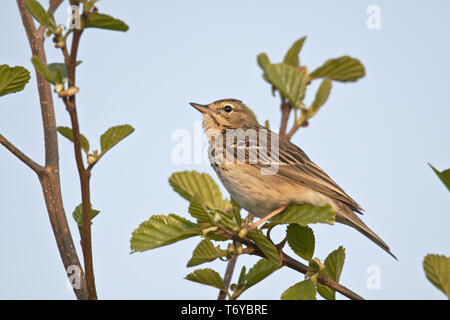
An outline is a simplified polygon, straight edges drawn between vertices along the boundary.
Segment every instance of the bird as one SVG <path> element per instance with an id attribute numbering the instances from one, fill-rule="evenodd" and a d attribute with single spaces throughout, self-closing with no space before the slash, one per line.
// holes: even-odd
<path id="1" fill-rule="evenodd" d="M 360 219 L 358 215 L 363 213 L 361 206 L 354 200 L 316 164 L 312 162 L 305 152 L 291 141 L 259 124 L 253 113 L 242 101 L 237 99 L 228 98 L 218 100 L 208 104 L 189 103 L 189 104 L 203 114 L 203 128 L 209 141 L 208 154 L 211 165 L 225 188 L 239 205 L 251 214 L 261 218 L 253 227 L 269 219 L 291 205 L 310 204 L 314 206 L 323 206 L 328 204 L 335 213 L 335 221 L 352 227 L 371 240 L 397 260 L 387 244 Z"/>

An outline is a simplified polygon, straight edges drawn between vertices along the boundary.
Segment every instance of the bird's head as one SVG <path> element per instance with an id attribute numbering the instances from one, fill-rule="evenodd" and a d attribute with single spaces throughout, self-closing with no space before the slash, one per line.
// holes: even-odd
<path id="1" fill-rule="evenodd" d="M 203 126 L 206 131 L 212 129 L 222 131 L 228 129 L 237 129 L 250 126 L 257 125 L 255 117 L 252 113 L 240 100 L 234 99 L 221 99 L 206 105 L 203 105 L 195 103 L 190 103 L 192 106 L 203 114 Z"/>

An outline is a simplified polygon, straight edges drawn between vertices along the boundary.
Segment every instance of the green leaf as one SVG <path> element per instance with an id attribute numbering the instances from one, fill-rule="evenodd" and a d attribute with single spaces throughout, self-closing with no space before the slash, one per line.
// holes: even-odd
<path id="1" fill-rule="evenodd" d="M 282 294 L 281 299 L 282 300 L 316 300 L 316 289 L 313 282 L 310 280 L 305 280 L 298 283 L 297 283 L 289 288 Z"/>
<path id="2" fill-rule="evenodd" d="M 296 223 L 300 225 L 306 226 L 307 224 L 316 223 L 321 223 L 334 224 L 335 218 L 335 214 L 329 205 L 326 205 L 322 207 L 318 207 L 307 204 L 301 205 L 294 205 L 290 206 L 285 210 L 279 214 L 274 216 L 270 221 L 269 225 L 288 224 Z"/>
<path id="3" fill-rule="evenodd" d="M 257 58 L 258 65 L 265 71 L 266 71 L 266 68 L 270 65 L 270 61 L 266 53 L 262 53 L 258 55 Z"/>
<path id="4" fill-rule="evenodd" d="M 79 228 L 82 228 L 83 226 L 83 225 L 82 204 L 79 204 L 74 210 L 72 214 L 73 218 L 76 222 Z M 91 220 L 101 212 L 99 210 L 91 209 Z"/>
<path id="5" fill-rule="evenodd" d="M 222 195 L 218 186 L 211 177 L 211 176 L 206 173 L 201 174 L 196 171 L 184 171 L 173 173 L 169 179 L 169 182 L 173 189 L 184 198 L 190 202 L 194 196 L 201 202 L 205 204 L 208 209 L 222 210 L 224 203 Z"/>
<path id="6" fill-rule="evenodd" d="M 66 65 L 63 63 L 52 63 L 47 66 L 50 72 L 54 75 L 56 75 L 54 77 L 57 83 L 61 83 L 64 84 L 68 79 L 68 74 Z"/>
<path id="7" fill-rule="evenodd" d="M 316 93 L 315 99 L 310 107 L 307 111 L 307 117 L 309 118 L 313 117 L 324 104 L 327 100 L 329 96 L 331 90 L 332 84 L 330 80 L 324 79 L 326 80 L 323 80 L 319 88 Z"/>
<path id="8" fill-rule="evenodd" d="M 446 295 L 450 300 L 450 258 L 443 255 L 429 254 L 424 258 L 423 267 L 427 278 L 432 284 Z"/>
<path id="9" fill-rule="evenodd" d="M 441 172 L 436 169 L 430 164 L 429 165 L 433 170 L 442 182 L 447 188 L 450 192 L 450 169 L 445 170 Z"/>
<path id="10" fill-rule="evenodd" d="M 155 215 L 146 221 L 140 224 L 138 228 L 133 231 L 130 243 L 132 251 L 140 251 L 140 252 L 167 245 L 191 237 L 198 235 L 201 235 L 202 231 L 198 225 L 188 220 L 174 214 L 167 215 L 169 216 L 161 215 Z"/>
<path id="11" fill-rule="evenodd" d="M 25 68 L 21 66 L 10 67 L 5 64 L 0 65 L 0 96 L 8 94 L 17 92 L 23 90 L 26 85 L 30 79 L 30 75 L 29 71 Z"/>
<path id="12" fill-rule="evenodd" d="M 267 259 L 275 265 L 278 266 L 280 265 L 280 257 L 277 249 L 273 243 L 259 230 L 251 230 L 253 231 L 248 231 L 247 236 L 249 238 L 254 241 L 254 242 L 259 249 L 263 252 Z"/>
<path id="13" fill-rule="evenodd" d="M 122 21 L 105 14 L 95 13 L 91 13 L 88 18 L 84 26 L 84 28 L 98 28 L 119 31 L 128 31 L 129 28 L 127 24 L 126 24 Z"/>
<path id="14" fill-rule="evenodd" d="M 101 155 L 103 155 L 104 154 L 119 142 L 125 138 L 129 135 L 134 131 L 134 129 L 131 125 L 125 124 L 127 125 L 120 125 L 109 128 L 101 137 L 100 139 L 101 147 Z"/>
<path id="15" fill-rule="evenodd" d="M 324 262 L 326 268 L 324 271 L 325 275 L 335 282 L 339 283 L 339 281 L 343 267 L 345 259 L 345 250 L 341 245 L 339 248 L 331 252 L 327 257 Z M 321 296 L 328 300 L 335 300 L 335 290 L 332 289 L 326 286 L 324 286 L 318 283 L 316 288 Z"/>
<path id="16" fill-rule="evenodd" d="M 215 271 L 211 269 L 207 268 L 205 269 L 199 269 L 189 274 L 185 277 L 185 279 L 196 282 L 214 287 L 221 290 L 228 291 L 220 275 Z"/>
<path id="17" fill-rule="evenodd" d="M 33 56 L 31 59 L 32 62 L 37 72 L 42 76 L 49 82 L 53 84 L 57 83 L 56 82 L 56 79 L 55 74 L 51 72 L 47 65 L 44 64 L 37 56 Z"/>
<path id="18" fill-rule="evenodd" d="M 246 274 L 244 278 L 245 282 L 245 289 L 247 289 L 251 287 L 261 281 L 267 277 L 279 268 L 278 265 L 268 260 L 264 259 L 260 259 L 257 263 L 250 268 L 248 273 Z"/>
<path id="19" fill-rule="evenodd" d="M 60 126 L 61 127 L 57 127 L 57 131 L 63 136 L 69 140 L 73 142 L 74 141 L 73 137 L 73 133 L 72 129 L 68 127 L 64 127 Z M 89 153 L 90 147 L 88 139 L 83 135 L 80 132 L 80 141 L 81 149 L 85 151 L 87 155 Z"/>
<path id="20" fill-rule="evenodd" d="M 39 23 L 52 31 L 56 30 L 56 24 L 52 16 L 48 14 L 38 1 L 34 0 L 26 0 L 25 5 L 27 9 L 30 13 Z"/>
<path id="21" fill-rule="evenodd" d="M 295 41 L 286 54 L 283 61 L 285 63 L 292 66 L 297 67 L 300 65 L 299 57 L 299 53 L 303 45 L 306 38 L 306 36 Z"/>
<path id="22" fill-rule="evenodd" d="M 196 266 L 197 265 L 215 260 L 217 258 L 227 255 L 227 250 L 221 250 L 220 248 L 214 247 L 213 243 L 209 239 L 204 239 L 198 244 L 193 253 L 192 258 L 188 261 L 187 266 L 188 267 Z"/>
<path id="23" fill-rule="evenodd" d="M 235 219 L 237 225 L 240 226 L 241 226 L 242 222 L 242 218 L 240 213 L 241 209 L 240 205 L 232 198 L 231 197 L 232 212 Z"/>
<path id="24" fill-rule="evenodd" d="M 243 265 L 238 280 L 238 284 L 241 285 L 239 284 L 244 284 L 244 283 L 246 280 L 246 269 L 245 265 Z M 263 260 L 267 261 L 268 260 L 262 259 Z"/>
<path id="25" fill-rule="evenodd" d="M 297 109 L 301 108 L 305 94 L 308 77 L 306 68 L 300 68 L 291 66 L 284 63 L 277 64 L 271 64 L 265 68 L 268 81 L 274 85 L 276 89 L 280 91 L 281 95 L 289 101 L 292 107 Z"/>
<path id="26" fill-rule="evenodd" d="M 358 59 L 347 56 L 343 56 L 341 57 L 327 60 L 323 65 L 315 70 L 309 75 L 310 79 L 323 78 L 333 80 L 346 82 L 351 81 L 351 82 L 356 81 L 361 78 L 365 76 L 365 68 Z"/>
<path id="27" fill-rule="evenodd" d="M 188 210 L 192 217 L 196 218 L 199 223 L 210 223 L 212 222 L 209 214 L 207 209 L 206 208 L 199 200 L 194 197 L 191 201 Z"/>
<path id="28" fill-rule="evenodd" d="M 314 253 L 315 245 L 315 238 L 312 229 L 307 226 L 302 226 L 298 224 L 290 224 L 287 228 L 287 240 L 289 245 L 294 252 L 301 257 L 306 260 L 311 260 Z"/>

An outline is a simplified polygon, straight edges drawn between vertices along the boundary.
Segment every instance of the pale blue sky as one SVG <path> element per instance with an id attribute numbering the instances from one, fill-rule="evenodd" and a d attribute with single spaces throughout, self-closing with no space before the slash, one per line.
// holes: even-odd
<path id="1" fill-rule="evenodd" d="M 344 226 L 313 226 L 317 241 L 315 256 L 324 259 L 329 252 L 343 244 L 347 257 L 340 282 L 368 299 L 439 299 L 445 296 L 426 281 L 422 268 L 423 257 L 428 253 L 449 254 L 450 195 L 427 165 L 429 161 L 441 170 L 450 167 L 448 85 L 450 47 L 448 37 L 450 4 L 444 1 L 325 1 L 163 1 L 99 1 L 99 10 L 127 21 L 131 29 L 126 33 L 90 29 L 84 33 L 79 52 L 78 84 L 81 90 L 78 95 L 81 129 L 94 147 L 99 147 L 98 138 L 109 126 L 126 123 L 133 125 L 137 130 L 106 156 L 94 170 L 92 182 L 93 207 L 102 211 L 93 224 L 94 263 L 99 297 L 109 299 L 216 299 L 217 290 L 184 280 L 184 276 L 193 270 L 184 267 L 199 239 L 192 239 L 148 252 L 129 255 L 129 240 L 132 230 L 153 214 L 176 213 L 186 217 L 188 203 L 171 190 L 167 180 L 173 171 L 194 170 L 209 172 L 218 181 L 209 165 L 171 163 L 172 131 L 182 128 L 192 130 L 200 115 L 187 104 L 191 101 L 206 103 L 225 97 L 239 98 L 253 108 L 261 121 L 268 119 L 276 129 L 279 123 L 279 97 L 273 97 L 256 63 L 256 55 L 264 50 L 273 61 L 280 61 L 292 42 L 304 35 L 309 36 L 301 53 L 301 61 L 311 70 L 330 58 L 348 54 L 360 59 L 366 67 L 367 76 L 355 84 L 334 83 L 329 101 L 306 129 L 301 129 L 292 139 L 365 209 L 364 221 L 386 241 L 399 259 L 399 263 L 356 231 Z M 71 299 L 75 296 L 65 285 L 65 275 L 51 230 L 38 181 L 31 171 L 4 149 L 0 147 L 0 298 Z M 15 1 L 1 1 L 0 64 L 23 65 L 33 72 L 31 81 L 22 93 L 0 97 L 0 132 L 38 162 L 43 162 L 43 141 L 35 78 L 30 61 L 30 52 Z M 64 202 L 80 256 L 78 232 L 70 214 L 81 198 L 71 143 L 60 138 L 61 172 Z M 287 269 L 282 269 L 243 295 L 246 299 L 278 299 L 285 289 L 302 279 L 302 275 Z M 381 30 L 368 30 L 366 9 L 373 3 L 381 8 Z M 366 285 L 369 265 L 379 266 L 381 273 L 381 289 L 369 289 Z M 57 125 L 69 125 L 69 119 L 61 102 L 56 100 Z M 61 54 L 48 42 L 49 62 L 61 61 Z M 244 262 L 248 267 L 257 260 L 252 256 L 238 259 L 238 269 Z M 67 19 L 65 5 L 56 14 L 61 23 Z M 223 274 L 226 265 L 219 261 L 210 265 Z M 307 91 L 307 101 L 311 101 L 315 91 Z"/>

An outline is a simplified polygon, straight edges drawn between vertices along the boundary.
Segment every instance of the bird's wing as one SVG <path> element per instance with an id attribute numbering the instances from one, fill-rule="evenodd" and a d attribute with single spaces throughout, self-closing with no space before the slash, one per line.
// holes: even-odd
<path id="1" fill-rule="evenodd" d="M 349 205 L 352 210 L 361 213 L 363 210 L 358 203 L 345 193 L 321 168 L 311 161 L 304 151 L 294 144 L 285 138 L 279 137 L 276 133 L 270 132 L 271 139 L 278 137 L 279 141 L 279 154 L 278 152 L 279 165 L 277 174 L 293 181 L 294 182 L 311 189 Z"/>

